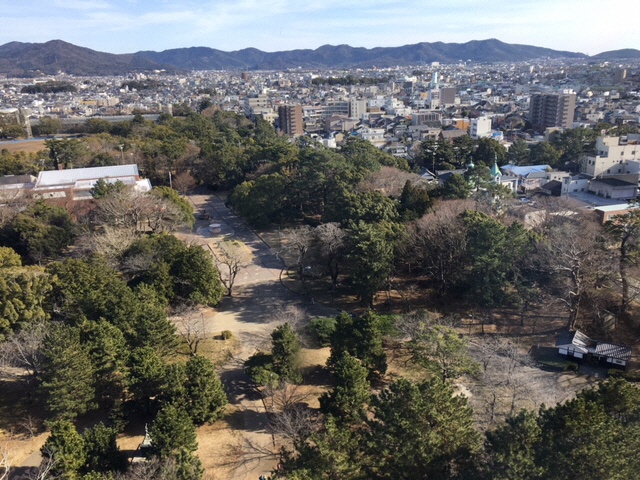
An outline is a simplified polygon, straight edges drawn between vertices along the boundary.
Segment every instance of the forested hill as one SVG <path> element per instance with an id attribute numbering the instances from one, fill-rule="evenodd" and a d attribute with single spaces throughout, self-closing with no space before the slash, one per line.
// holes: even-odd
<path id="1" fill-rule="evenodd" d="M 41 43 L 29 43 L 13 42 L 0 46 L 0 72 L 12 75 L 22 75 L 38 73 L 54 74 L 60 71 L 76 75 L 115 75 L 133 71 L 141 71 L 157 69 L 174 70 L 178 69 L 199 70 L 243 69 L 321 68 L 382 67 L 417 64 L 436 61 L 443 62 L 455 62 L 463 60 L 478 62 L 515 62 L 543 58 L 587 58 L 584 54 L 550 49 L 526 45 L 508 44 L 495 39 L 459 43 L 427 42 L 396 47 L 359 48 L 346 45 L 325 45 L 313 50 L 307 49 L 273 52 L 266 52 L 253 48 L 229 52 L 206 47 L 195 47 L 165 50 L 161 52 L 145 51 L 129 54 L 113 54 L 100 52 L 58 40 Z"/>

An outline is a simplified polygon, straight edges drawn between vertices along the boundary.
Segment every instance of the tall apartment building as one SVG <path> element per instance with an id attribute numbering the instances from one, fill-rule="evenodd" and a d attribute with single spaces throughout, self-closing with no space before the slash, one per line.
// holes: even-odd
<path id="1" fill-rule="evenodd" d="M 303 113 L 302 105 L 282 105 L 278 107 L 278 124 L 281 131 L 287 135 L 292 136 L 299 136 L 304 134 Z"/>
<path id="2" fill-rule="evenodd" d="M 531 95 L 529 118 L 534 128 L 539 129 L 543 129 L 549 127 L 554 127 L 571 128 L 574 117 L 576 101 L 576 95 L 572 92 L 567 91 L 560 94 L 552 94 L 548 93 Z"/>
<path id="3" fill-rule="evenodd" d="M 618 85 L 624 82 L 627 78 L 627 70 L 624 68 L 618 68 L 614 71 L 614 75 L 613 80 L 615 85 Z"/>

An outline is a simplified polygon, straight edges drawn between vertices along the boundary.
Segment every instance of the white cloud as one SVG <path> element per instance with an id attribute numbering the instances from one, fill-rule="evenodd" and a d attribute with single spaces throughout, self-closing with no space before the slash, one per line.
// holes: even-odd
<path id="1" fill-rule="evenodd" d="M 608 49 L 640 46 L 640 32 L 631 19 L 638 0 L 519 0 L 495 0 L 489 4 L 475 0 L 369 0 L 365 2 L 334 0 L 301 1 L 297 0 L 186 0 L 178 2 L 167 0 L 32 0 L 21 3 L 15 0 L 0 0 L 4 28 L 0 32 L 0 44 L 12 41 L 43 41 L 58 38 L 99 50 L 117 53 L 145 49 L 159 50 L 184 46 L 202 45 L 225 50 L 235 50 L 251 46 L 269 51 L 299 48 L 314 48 L 327 43 L 370 47 L 381 46 L 396 46 L 426 41 L 464 42 L 475 39 L 496 38 L 509 43 L 529 44 L 564 50 L 596 52 Z"/>

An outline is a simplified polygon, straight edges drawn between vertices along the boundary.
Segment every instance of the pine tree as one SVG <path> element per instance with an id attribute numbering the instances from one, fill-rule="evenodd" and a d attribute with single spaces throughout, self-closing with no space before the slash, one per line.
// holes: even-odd
<path id="1" fill-rule="evenodd" d="M 79 332 L 76 328 L 60 325 L 53 325 L 45 337 L 43 347 L 43 368 L 41 388 L 45 396 L 48 410 L 54 418 L 65 419 L 73 419 L 78 415 L 85 413 L 94 406 L 95 392 L 95 379 L 90 356 L 85 345 L 81 343 Z"/>
<path id="2" fill-rule="evenodd" d="M 83 325 L 81 337 L 83 341 L 87 346 L 91 358 L 96 380 L 96 398 L 99 405 L 105 409 L 119 408 L 123 399 L 125 389 L 128 383 L 128 371 L 127 364 L 129 351 L 123 333 L 115 326 L 104 320 L 97 322 L 88 321 Z"/>
<path id="3" fill-rule="evenodd" d="M 271 335 L 272 339 L 272 369 L 281 379 L 285 379 L 298 384 L 301 380 L 299 369 L 299 355 L 301 347 L 297 334 L 291 327 L 288 322 L 274 329 Z"/>
<path id="4" fill-rule="evenodd" d="M 45 459 L 44 462 L 48 459 L 53 459 L 53 466 L 50 473 L 55 476 L 57 475 L 65 479 L 74 480 L 79 478 L 79 472 L 85 463 L 86 453 L 84 440 L 70 421 L 64 420 L 59 420 L 51 424 L 51 433 L 41 449 L 42 454 Z"/>
<path id="5" fill-rule="evenodd" d="M 227 404 L 228 400 L 221 381 L 215 372 L 214 367 L 211 361 L 201 356 L 194 356 L 186 363 L 186 374 L 188 379 L 186 383 L 186 391 L 187 409 L 191 418 L 196 425 L 200 425 L 206 422 L 212 422 L 221 416 L 223 408 Z"/>
<path id="6" fill-rule="evenodd" d="M 334 368 L 334 373 L 336 385 L 332 392 L 324 395 L 320 398 L 321 407 L 324 412 L 349 423 L 364 420 L 366 412 L 366 405 L 370 402 L 371 388 L 367 379 L 368 371 L 357 358 L 353 357 L 347 352 L 343 352 L 336 362 Z"/>
<path id="7" fill-rule="evenodd" d="M 376 376 L 385 374 L 387 367 L 387 358 L 383 348 L 382 339 L 382 333 L 379 327 L 379 318 L 371 311 L 370 311 L 361 316 L 352 316 L 345 312 L 336 317 L 337 321 L 336 328 L 331 338 L 331 355 L 328 361 L 328 365 L 334 365 L 344 352 L 359 359 L 368 370 L 370 378 Z"/>
<path id="8" fill-rule="evenodd" d="M 113 471 L 125 471 L 127 464 L 127 459 L 125 454 L 119 450 L 116 442 L 117 432 L 114 428 L 107 427 L 101 422 L 91 428 L 87 429 L 83 434 L 86 456 L 86 461 L 85 470 L 89 472 L 94 471 L 104 472 Z"/>
<path id="9" fill-rule="evenodd" d="M 452 387 L 435 379 L 416 384 L 403 379 L 395 382 L 373 399 L 373 417 L 368 421 L 370 428 L 369 462 L 373 465 L 374 477 L 383 479 L 453 478 L 473 468 L 473 461 L 481 446 L 480 437 L 475 429 L 472 412 L 465 397 L 455 394 Z"/>
<path id="10" fill-rule="evenodd" d="M 197 448 L 196 431 L 194 425 L 189 416 L 183 407 L 172 404 L 166 404 L 158 413 L 149 430 L 152 443 L 152 452 L 163 459 L 176 455 L 181 451 L 185 451 L 190 453 L 195 452 Z"/>

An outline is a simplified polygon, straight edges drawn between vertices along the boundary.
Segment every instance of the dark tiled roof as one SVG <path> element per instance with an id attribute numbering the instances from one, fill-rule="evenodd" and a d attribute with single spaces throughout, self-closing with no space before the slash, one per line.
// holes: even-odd
<path id="1" fill-rule="evenodd" d="M 613 187 L 624 187 L 637 186 L 636 184 L 629 182 L 624 181 L 616 178 L 597 178 L 592 180 L 592 184 L 594 182 L 602 183 Z"/>
<path id="2" fill-rule="evenodd" d="M 595 349 L 595 354 L 598 355 L 616 358 L 622 360 L 629 361 L 631 357 L 631 348 L 625 346 L 619 345 L 603 342 L 599 342 Z"/>

